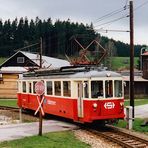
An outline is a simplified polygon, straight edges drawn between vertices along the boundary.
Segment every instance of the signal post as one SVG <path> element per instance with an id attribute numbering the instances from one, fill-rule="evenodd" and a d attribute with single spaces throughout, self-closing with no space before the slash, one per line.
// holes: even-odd
<path id="1" fill-rule="evenodd" d="M 42 136 L 42 118 L 44 115 L 45 114 L 43 110 L 43 106 L 44 96 L 45 86 L 43 82 L 44 81 L 38 81 L 35 85 L 35 91 L 37 95 L 37 100 L 39 105 L 35 113 L 35 116 L 39 111 L 39 136 Z"/>

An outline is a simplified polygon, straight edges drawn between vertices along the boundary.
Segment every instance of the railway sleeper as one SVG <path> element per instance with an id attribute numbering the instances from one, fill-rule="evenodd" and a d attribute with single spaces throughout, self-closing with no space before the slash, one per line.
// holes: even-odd
<path id="1" fill-rule="evenodd" d="M 142 144 L 146 146 L 147 145 L 142 143 L 138 141 L 134 143 L 132 143 L 132 145 L 137 146 L 141 145 Z"/>
<path id="2" fill-rule="evenodd" d="M 124 142 L 128 143 L 132 143 L 136 140 L 130 140 L 132 139 L 125 141 Z"/>
<path id="3" fill-rule="evenodd" d="M 137 148 L 146 148 L 148 146 L 145 144 L 140 144 L 133 147 Z"/>

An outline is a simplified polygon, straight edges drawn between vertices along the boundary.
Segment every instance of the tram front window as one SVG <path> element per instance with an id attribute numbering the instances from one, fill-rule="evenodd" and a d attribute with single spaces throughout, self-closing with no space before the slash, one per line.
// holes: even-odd
<path id="1" fill-rule="evenodd" d="M 112 85 L 113 87 L 112 80 L 108 80 L 106 81 L 105 82 L 105 94 L 106 98 L 113 97 L 113 89 Z"/>
<path id="2" fill-rule="evenodd" d="M 118 80 L 115 80 L 114 83 L 115 97 L 122 97 L 122 81 Z"/>
<path id="3" fill-rule="evenodd" d="M 103 81 L 91 81 L 91 98 L 94 98 L 103 97 Z"/>

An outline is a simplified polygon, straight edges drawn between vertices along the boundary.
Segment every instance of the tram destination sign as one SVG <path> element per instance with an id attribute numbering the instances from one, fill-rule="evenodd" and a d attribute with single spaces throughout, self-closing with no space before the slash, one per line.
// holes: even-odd
<path id="1" fill-rule="evenodd" d="M 37 95 L 42 95 L 45 91 L 45 86 L 43 82 L 42 81 L 38 81 L 37 83 L 36 81 L 35 87 L 35 91 Z"/>

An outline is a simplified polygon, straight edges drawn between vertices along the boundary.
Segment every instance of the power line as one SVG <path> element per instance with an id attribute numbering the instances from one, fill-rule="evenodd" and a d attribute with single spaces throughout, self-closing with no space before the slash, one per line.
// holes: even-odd
<path id="1" fill-rule="evenodd" d="M 123 12 L 121 11 L 125 11 L 127 9 L 126 5 L 125 7 L 115 10 L 97 19 L 95 19 L 97 20 L 93 22 L 96 23 L 97 23 L 105 19 L 117 14 Z"/>
<path id="2" fill-rule="evenodd" d="M 98 19 L 97 18 L 98 22 L 99 22 L 114 15 L 119 13 L 127 9 L 128 7 L 129 9 L 128 2 L 130 0 L 126 0 L 125 5 L 122 9 L 118 9 L 114 11 L 112 11 L 112 12 L 107 14 L 103 16 Z M 95 27 L 101 26 L 104 25 L 110 24 L 119 20 L 123 19 L 127 17 L 129 17 L 128 13 L 127 15 L 120 17 L 115 19 L 101 24 L 94 26 Z M 103 30 L 100 29 L 97 31 L 101 30 L 99 31 L 103 31 L 107 33 L 108 31 L 121 32 L 128 32 L 130 31 L 119 30 L 115 31 L 117 30 L 105 30 L 101 29 Z M 138 8 L 139 9 L 145 5 L 148 4 L 148 0 L 147 1 L 143 3 L 134 9 L 135 12 Z"/>
<path id="3" fill-rule="evenodd" d="M 110 21 L 94 26 L 96 27 L 108 24 L 110 24 L 119 20 L 129 17 L 129 15 L 125 15 L 123 16 Z"/>
<path id="4" fill-rule="evenodd" d="M 126 0 L 124 8 L 125 7 L 127 7 L 128 1 L 129 0 Z"/>
<path id="5" fill-rule="evenodd" d="M 124 8 L 120 9 L 119 11 L 115 11 L 109 14 L 105 15 L 102 17 L 99 18 L 101 19 L 98 19 L 94 22 L 97 23 L 112 16 L 122 12 L 123 11 L 127 10 Z"/>
<path id="6" fill-rule="evenodd" d="M 111 32 L 131 32 L 128 30 L 113 30 L 101 29 L 94 29 L 97 31 L 101 32 L 101 31 L 106 33 Z"/>
<path id="7" fill-rule="evenodd" d="M 148 0 L 147 1 L 143 3 L 134 9 L 135 12 L 136 10 L 141 8 L 142 7 L 146 4 L 148 3 Z"/>

